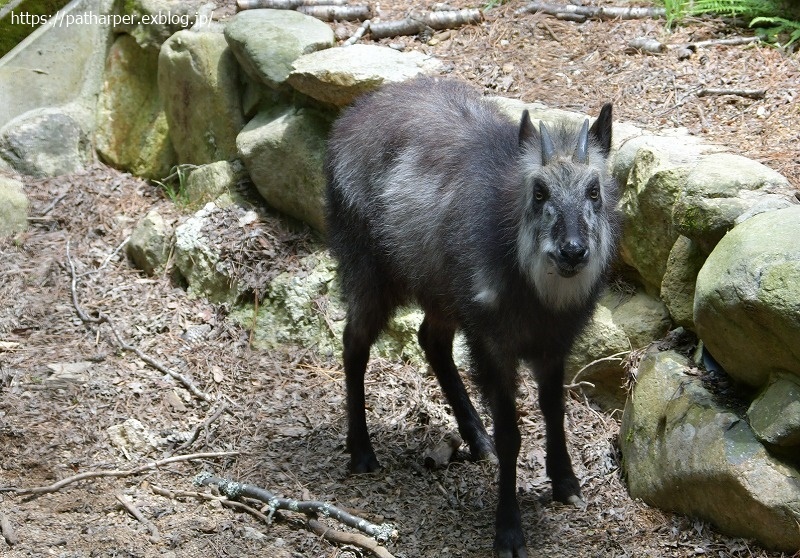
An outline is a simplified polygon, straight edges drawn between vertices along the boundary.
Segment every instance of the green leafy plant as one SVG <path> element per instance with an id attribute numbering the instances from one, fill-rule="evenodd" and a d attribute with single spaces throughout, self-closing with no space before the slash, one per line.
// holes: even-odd
<path id="1" fill-rule="evenodd" d="M 789 39 L 785 46 L 791 45 L 800 38 L 800 8 L 797 3 L 790 0 L 661 0 L 665 7 L 667 19 L 667 26 L 671 27 L 674 23 L 688 17 L 706 14 L 740 18 L 750 21 L 750 26 L 765 27 L 763 34 L 771 41 L 775 41 L 779 35 L 788 33 Z"/>
<path id="2" fill-rule="evenodd" d="M 489 0 L 483 5 L 482 9 L 485 11 L 489 10 L 498 6 L 505 4 L 508 0 Z"/>
<path id="3" fill-rule="evenodd" d="M 191 170 L 197 168 L 197 165 L 185 164 L 181 164 L 172 167 L 170 174 L 161 180 L 153 180 L 154 183 L 161 187 L 168 199 L 177 205 L 184 206 L 188 204 L 188 193 L 186 187 L 187 178 Z"/>

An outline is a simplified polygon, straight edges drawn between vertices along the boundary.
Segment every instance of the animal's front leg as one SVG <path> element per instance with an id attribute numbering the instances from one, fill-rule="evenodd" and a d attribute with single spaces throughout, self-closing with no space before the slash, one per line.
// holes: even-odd
<path id="1" fill-rule="evenodd" d="M 564 359 L 555 359 L 548 361 L 540 361 L 534 365 L 539 385 L 539 404 L 545 421 L 546 431 L 546 471 L 551 480 L 553 488 L 553 499 L 565 503 L 570 503 L 580 506 L 586 505 L 582 499 L 578 480 L 574 473 L 567 449 L 564 425 L 565 406 L 564 399 Z"/>

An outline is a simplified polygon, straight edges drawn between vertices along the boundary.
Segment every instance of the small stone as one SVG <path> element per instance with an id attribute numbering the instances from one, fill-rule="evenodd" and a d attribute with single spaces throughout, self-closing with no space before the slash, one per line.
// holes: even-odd
<path id="1" fill-rule="evenodd" d="M 126 247 L 127 254 L 136 266 L 147 274 L 151 276 L 164 267 L 169 255 L 172 232 L 161 215 L 157 210 L 151 210 L 136 226 Z"/>

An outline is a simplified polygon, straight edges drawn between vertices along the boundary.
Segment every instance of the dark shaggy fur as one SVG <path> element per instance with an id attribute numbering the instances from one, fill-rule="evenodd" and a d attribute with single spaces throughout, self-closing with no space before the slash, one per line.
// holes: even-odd
<path id="1" fill-rule="evenodd" d="M 539 384 L 539 401 L 547 426 L 547 467 L 556 500 L 577 501 L 581 495 L 566 447 L 563 420 L 564 359 L 591 314 L 615 250 L 618 235 L 617 188 L 606 167 L 611 138 L 611 106 L 606 104 L 592 129 L 564 126 L 536 130 L 526 113 L 517 125 L 466 85 L 453 81 L 422 78 L 389 86 L 358 100 L 334 124 L 326 158 L 328 230 L 331 251 L 337 260 L 348 309 L 344 348 L 349 429 L 347 438 L 353 472 L 373 471 L 379 467 L 367 430 L 364 405 L 364 376 L 370 349 L 397 306 L 417 302 L 426 314 L 417 337 L 452 407 L 462 435 L 475 458 L 489 457 L 495 448 L 499 463 L 499 499 L 497 511 L 495 547 L 500 557 L 527 556 L 516 496 L 516 461 L 521 443 L 515 409 L 518 364 L 524 360 L 534 371 Z M 465 390 L 452 358 L 453 336 L 461 328 L 469 346 L 474 376 L 492 413 L 495 426 L 493 445 Z"/>

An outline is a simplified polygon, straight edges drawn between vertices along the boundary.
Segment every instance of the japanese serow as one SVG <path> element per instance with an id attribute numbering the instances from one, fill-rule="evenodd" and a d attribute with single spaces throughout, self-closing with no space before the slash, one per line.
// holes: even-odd
<path id="1" fill-rule="evenodd" d="M 537 378 L 540 405 L 546 425 L 546 471 L 552 482 L 554 499 L 581 504 L 580 489 L 566 447 L 563 392 L 565 356 L 590 317 L 612 261 L 619 235 L 618 190 L 606 167 L 612 138 L 612 105 L 604 105 L 593 125 L 533 125 L 526 110 L 517 124 L 466 84 L 450 80 L 419 78 L 365 95 L 344 111 L 333 127 L 327 154 L 327 220 L 330 248 L 336 260 L 348 308 L 343 340 L 349 426 L 347 440 L 352 473 L 370 472 L 379 468 L 366 425 L 364 376 L 371 347 L 397 307 L 416 302 L 426 313 L 417 338 L 454 412 L 461 433 L 475 459 L 498 456 L 499 488 L 494 546 L 500 558 L 527 557 L 527 552 L 516 494 L 516 464 L 521 442 L 515 403 L 520 363 L 527 363 Z M 462 330 L 471 357 L 471 370 L 494 420 L 494 440 L 490 438 L 464 387 L 452 357 L 454 333 Z"/>

